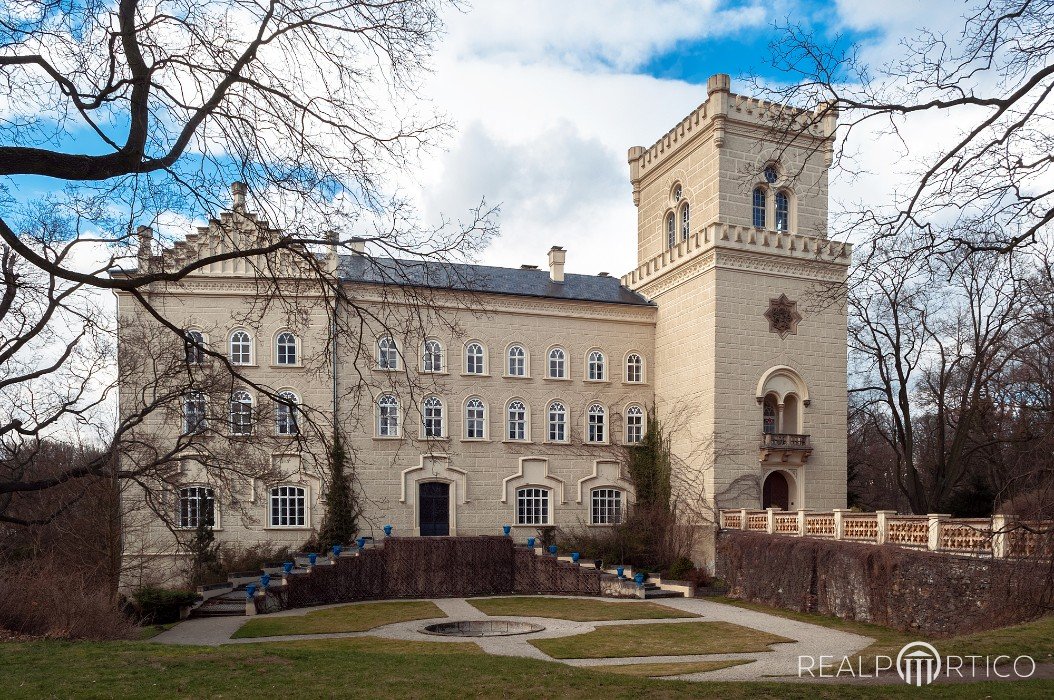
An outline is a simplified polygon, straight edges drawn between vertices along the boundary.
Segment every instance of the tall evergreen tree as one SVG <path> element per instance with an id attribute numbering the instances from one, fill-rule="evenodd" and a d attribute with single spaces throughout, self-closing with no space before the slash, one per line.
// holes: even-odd
<path id="1" fill-rule="evenodd" d="M 357 533 L 358 510 L 352 489 L 350 478 L 346 471 L 347 456 L 339 432 L 335 432 L 330 454 L 330 478 L 326 501 L 326 508 L 319 536 L 319 545 L 323 552 L 335 545 L 345 545 L 353 541 Z"/>

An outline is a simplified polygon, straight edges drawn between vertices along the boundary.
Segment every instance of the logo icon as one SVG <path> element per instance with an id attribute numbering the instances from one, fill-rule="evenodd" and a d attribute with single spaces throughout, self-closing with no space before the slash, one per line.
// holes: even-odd
<path id="1" fill-rule="evenodd" d="M 930 684 L 940 673 L 942 663 L 940 655 L 936 648 L 925 642 L 917 641 L 906 644 L 899 652 L 896 659 L 896 669 L 901 678 L 908 684 L 919 687 Z"/>

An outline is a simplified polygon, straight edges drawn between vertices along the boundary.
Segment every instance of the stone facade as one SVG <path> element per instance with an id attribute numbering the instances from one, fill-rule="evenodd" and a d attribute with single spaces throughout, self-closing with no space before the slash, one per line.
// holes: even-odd
<path id="1" fill-rule="evenodd" d="M 436 497 L 447 499 L 441 532 L 460 535 L 493 534 L 509 523 L 517 540 L 537 534 L 538 524 L 518 525 L 517 489 L 538 488 L 547 496 L 547 525 L 594 526 L 591 491 L 601 488 L 619 492 L 622 508 L 634 498 L 622 466 L 629 411 L 655 412 L 671 438 L 684 517 L 712 523 L 716 507 L 759 507 L 765 498 L 786 498 L 788 509 L 844 506 L 846 418 L 844 281 L 850 249 L 826 239 L 828 157 L 834 120 L 788 140 L 773 106 L 731 94 L 727 76 L 715 76 L 708 82 L 708 100 L 654 145 L 630 149 L 630 173 L 639 216 L 638 267 L 618 280 L 563 274 L 565 251 L 554 247 L 547 271 L 500 270 L 490 275 L 541 283 L 539 293 L 510 289 L 510 284 L 414 289 L 344 274 L 359 261 L 330 254 L 323 262 L 340 279 L 351 305 L 335 304 L 331 295 L 304 282 L 294 258 L 265 261 L 283 273 L 275 289 L 261 286 L 253 260 L 210 264 L 176 283 L 153 284 L 148 295 L 171 325 L 168 333 L 127 295 L 119 295 L 122 355 L 121 415 L 133 414 L 167 381 L 160 357 L 177 370 L 183 349 L 171 330 L 194 329 L 217 355 L 192 370 L 201 376 L 223 365 L 235 330 L 244 329 L 253 339 L 252 360 L 237 366 L 238 380 L 219 380 L 207 390 L 210 419 L 220 427 L 231 391 L 246 391 L 253 400 L 252 435 L 180 438 L 186 418 L 170 408 L 151 414 L 139 430 L 150 444 L 184 458 L 174 482 L 213 489 L 220 541 L 300 545 L 322 524 L 328 438 L 335 420 L 346 440 L 362 500 L 364 533 L 377 537 L 386 523 L 405 536 L 435 532 Z M 149 486 L 130 495 L 126 556 L 171 567 L 186 551 L 153 511 L 181 508 L 178 492 Z M 246 210 L 238 190 L 233 211 L 157 256 L 146 245 L 139 267 L 149 269 L 228 249 L 241 249 L 272 230 Z M 257 397 L 290 390 L 319 431 L 293 437 L 277 435 L 274 403 Z M 304 488 L 304 513 L 291 524 L 271 525 L 274 488 Z M 766 312 L 781 297 L 802 317 L 789 332 L 772 333 Z M 198 462 L 196 452 L 261 466 L 230 478 Z M 549 440 L 546 415 L 554 401 L 566 409 L 566 439 Z M 423 405 L 434 396 L 442 409 L 442 435 L 425 436 Z M 276 345 L 283 330 L 297 337 L 297 363 L 279 364 Z M 470 400 L 484 404 L 484 436 L 471 436 L 465 422 Z M 507 411 L 514 401 L 525 406 L 524 436 L 510 440 Z M 589 411 L 597 405 L 604 410 L 604 440 L 590 441 Z M 424 341 L 439 342 L 442 370 L 425 372 Z M 549 377 L 548 353 L 557 346 L 564 351 L 566 378 Z M 397 428 L 382 430 L 379 405 L 387 399 L 398 405 Z M 765 225 L 754 227 L 752 197 L 757 186 L 765 190 Z M 466 352 L 475 343 L 484 351 L 483 373 L 468 372 Z M 523 377 L 508 371 L 511 345 L 525 350 Z M 604 355 L 604 379 L 590 379 L 589 357 L 596 350 Z M 395 366 L 382 368 L 380 339 L 392 340 Z M 699 559 L 712 565 L 714 540 L 706 538 Z M 639 382 L 626 367 L 631 354 L 642 362 Z M 786 481 L 785 495 L 767 481 L 775 471 Z M 772 412 L 770 438 L 761 439 L 765 412 Z M 778 221 L 776 195 L 786 197 L 787 213 Z M 667 226 L 671 215 L 676 229 L 672 247 Z M 343 330 L 334 343 L 331 322 Z"/>

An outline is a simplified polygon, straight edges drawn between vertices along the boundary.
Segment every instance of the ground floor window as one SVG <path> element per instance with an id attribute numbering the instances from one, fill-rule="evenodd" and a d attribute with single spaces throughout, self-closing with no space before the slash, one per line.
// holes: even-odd
<path id="1" fill-rule="evenodd" d="M 293 486 L 280 486 L 271 489 L 270 500 L 270 526 L 275 527 L 302 527 L 306 525 L 306 492 L 304 488 Z"/>
<path id="2" fill-rule="evenodd" d="M 622 520 L 622 510 L 623 498 L 621 490 L 608 488 L 602 488 L 591 491 L 591 524 L 598 525 L 610 525 L 619 524 Z"/>
<path id="3" fill-rule="evenodd" d="M 550 493 L 547 489 L 532 487 L 517 489 L 517 525 L 545 525 L 550 524 Z"/>
<path id="4" fill-rule="evenodd" d="M 177 518 L 178 528 L 196 528 L 202 525 L 213 527 L 215 523 L 215 514 L 213 489 L 202 486 L 183 487 L 179 491 L 179 504 Z"/>

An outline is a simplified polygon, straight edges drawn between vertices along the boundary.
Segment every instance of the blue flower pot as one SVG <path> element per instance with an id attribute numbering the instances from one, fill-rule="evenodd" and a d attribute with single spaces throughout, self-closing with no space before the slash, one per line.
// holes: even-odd
<path id="1" fill-rule="evenodd" d="M 625 571 L 624 567 L 620 566 L 616 568 L 616 571 L 617 575 L 620 579 L 624 579 L 625 577 L 624 573 Z"/>
<path id="2" fill-rule="evenodd" d="M 316 562 L 317 556 L 318 555 L 314 553 L 310 553 L 308 556 L 309 561 L 312 566 L 314 566 Z"/>
<path id="3" fill-rule="evenodd" d="M 643 573 L 636 573 L 634 576 L 634 580 L 638 587 L 643 586 L 645 577 Z"/>
<path id="4" fill-rule="evenodd" d="M 366 541 L 364 537 L 361 537 L 356 540 L 359 550 L 360 550 L 364 549 L 365 543 Z"/>
<path id="5" fill-rule="evenodd" d="M 269 585 L 271 579 L 270 574 L 264 573 L 260 579 L 261 585 L 263 589 L 267 589 Z"/>
<path id="6" fill-rule="evenodd" d="M 557 545 L 550 545 L 548 548 L 549 553 L 554 556 L 558 555 L 557 554 L 558 549 Z"/>
<path id="7" fill-rule="evenodd" d="M 256 584 L 251 584 L 246 587 L 246 595 L 247 599 L 251 600 L 254 596 L 256 591 Z"/>
<path id="8" fill-rule="evenodd" d="M 393 529 L 393 525 L 388 524 L 383 527 L 383 530 L 386 537 L 390 537 Z"/>
<path id="9" fill-rule="evenodd" d="M 572 552 L 571 554 L 572 562 L 574 563 L 578 563 L 580 557 L 580 553 L 578 552 Z"/>
<path id="10" fill-rule="evenodd" d="M 534 537 L 531 537 L 527 538 L 527 545 L 528 547 L 533 549 L 535 546 L 536 538 Z"/>
<path id="11" fill-rule="evenodd" d="M 503 525 L 502 529 L 505 536 L 509 536 L 511 531 L 511 526 L 507 524 Z"/>
<path id="12" fill-rule="evenodd" d="M 294 562 L 283 562 L 283 570 L 285 574 L 290 574 L 294 566 Z"/>
<path id="13" fill-rule="evenodd" d="M 342 551 L 342 546 L 338 545 L 334 545 L 332 549 L 332 550 L 334 557 L 339 557 Z"/>

